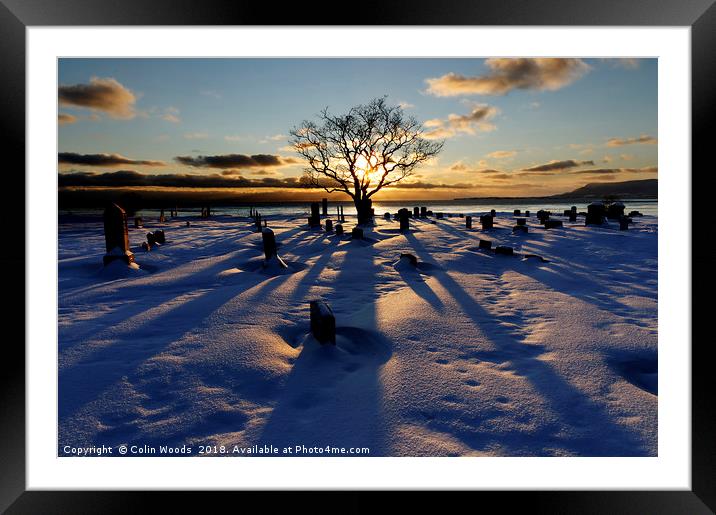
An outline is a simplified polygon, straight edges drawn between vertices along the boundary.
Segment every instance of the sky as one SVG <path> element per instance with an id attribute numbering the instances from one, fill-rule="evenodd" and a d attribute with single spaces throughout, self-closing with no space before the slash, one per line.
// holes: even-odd
<path id="1" fill-rule="evenodd" d="M 334 114 L 344 114 L 352 107 L 383 96 L 423 124 L 425 138 L 445 142 L 441 153 L 415 170 L 414 175 L 375 195 L 376 199 L 446 199 L 477 196 L 540 196 L 566 192 L 589 183 L 657 178 L 657 59 L 410 58 L 320 59 L 70 59 L 59 60 L 58 133 L 60 187 L 76 189 L 110 187 L 234 189 L 237 196 L 261 193 L 267 199 L 305 199 L 311 196 L 295 184 L 306 166 L 288 144 L 289 131 L 306 120 L 315 120 L 324 107 Z"/>

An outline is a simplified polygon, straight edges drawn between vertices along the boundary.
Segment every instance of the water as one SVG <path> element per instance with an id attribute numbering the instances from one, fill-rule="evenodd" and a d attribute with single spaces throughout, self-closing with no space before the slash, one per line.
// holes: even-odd
<path id="1" fill-rule="evenodd" d="M 514 209 L 529 210 L 533 215 L 540 209 L 548 210 L 558 215 L 576 205 L 578 212 L 585 211 L 590 201 L 577 202 L 573 201 L 545 200 L 534 201 L 524 200 L 479 200 L 395 201 L 375 201 L 373 205 L 377 217 L 387 212 L 394 213 L 403 206 L 411 210 L 416 206 L 425 206 L 434 212 L 457 213 L 474 216 L 487 213 L 493 208 L 498 212 L 512 214 Z M 265 217 L 280 216 L 308 216 L 310 212 L 310 202 L 256 203 L 252 205 Z M 623 199 L 626 214 L 634 209 L 645 215 L 658 216 L 658 203 L 656 199 Z M 221 215 L 248 216 L 251 205 L 241 206 L 212 206 L 212 214 Z M 329 201 L 328 214 L 335 217 L 337 205 L 343 206 L 345 216 L 353 216 L 357 213 L 352 202 L 337 201 Z M 73 210 L 60 210 L 60 214 L 93 215 L 101 213 L 99 209 L 77 209 Z M 201 208 L 179 208 L 179 216 L 199 216 Z M 159 216 L 159 209 L 146 209 L 138 211 L 135 215 L 150 218 Z M 168 206 L 165 210 L 166 217 L 170 215 Z"/>

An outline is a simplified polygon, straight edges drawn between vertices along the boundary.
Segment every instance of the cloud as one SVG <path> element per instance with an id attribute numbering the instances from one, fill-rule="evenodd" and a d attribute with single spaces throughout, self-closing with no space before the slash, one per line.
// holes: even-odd
<path id="1" fill-rule="evenodd" d="M 163 114 L 160 116 L 163 120 L 174 123 L 180 123 L 179 113 L 180 113 L 179 109 L 171 106 L 164 110 Z"/>
<path id="2" fill-rule="evenodd" d="M 404 189 L 469 189 L 477 187 L 473 184 L 467 183 L 456 183 L 452 184 L 434 183 L 420 181 L 412 182 L 404 182 L 402 181 L 390 186 L 391 188 Z"/>
<path id="3" fill-rule="evenodd" d="M 60 85 L 58 89 L 59 102 L 61 106 L 68 106 L 84 108 L 103 112 L 116 119 L 130 119 L 136 117 L 136 112 L 134 108 L 136 97 L 133 92 L 112 78 L 106 78 L 92 77 L 89 84 Z"/>
<path id="4" fill-rule="evenodd" d="M 542 91 L 547 90 L 552 91 L 560 89 L 579 79 L 592 68 L 581 59 L 569 58 L 492 58 L 485 61 L 486 66 L 491 70 L 488 74 L 474 77 L 468 77 L 454 73 L 449 73 L 440 77 L 427 79 L 428 88 L 427 92 L 436 96 L 485 95 L 504 95 L 515 89 L 532 90 Z"/>
<path id="5" fill-rule="evenodd" d="M 474 134 L 479 131 L 482 132 L 489 132 L 496 129 L 495 125 L 489 122 L 492 119 L 499 113 L 499 108 L 485 104 L 475 104 L 469 114 L 464 115 L 450 114 L 446 120 L 438 119 L 432 119 L 424 122 L 425 127 L 429 129 L 422 135 L 427 139 L 439 139 L 450 138 L 462 134 Z"/>
<path id="6" fill-rule="evenodd" d="M 271 136 L 267 136 L 263 139 L 258 142 L 260 143 L 265 143 L 285 140 L 289 137 L 288 136 L 281 134 L 276 134 Z"/>
<path id="7" fill-rule="evenodd" d="M 78 119 L 77 118 L 76 116 L 70 114 L 64 113 L 59 113 L 58 116 L 58 122 L 60 125 L 71 124 L 76 123 Z"/>
<path id="8" fill-rule="evenodd" d="M 468 166 L 461 162 L 457 162 L 453 164 L 448 168 L 452 171 L 455 171 L 460 172 L 469 170 Z"/>
<path id="9" fill-rule="evenodd" d="M 566 160 L 561 161 L 551 161 L 548 163 L 531 167 L 523 169 L 524 171 L 529 172 L 542 172 L 551 171 L 564 170 L 580 166 L 589 165 L 594 165 L 594 161 L 584 161 Z"/>
<path id="10" fill-rule="evenodd" d="M 646 166 L 648 167 L 636 168 L 609 168 L 591 169 L 575 171 L 571 172 L 573 174 L 585 174 L 604 175 L 608 175 L 620 173 L 643 173 L 647 174 L 652 173 L 658 173 L 658 168 L 654 166 Z"/>
<path id="11" fill-rule="evenodd" d="M 631 70 L 639 68 L 641 59 L 637 58 L 603 58 L 603 61 L 610 63 L 613 67 L 617 67 Z"/>
<path id="12" fill-rule="evenodd" d="M 498 150 L 487 154 L 487 158 L 488 157 L 496 159 L 504 159 L 512 157 L 516 155 L 517 153 L 516 151 L 508 150 Z"/>
<path id="13" fill-rule="evenodd" d="M 87 166 L 105 166 L 107 167 L 133 165 L 150 166 L 166 166 L 166 163 L 162 161 L 144 160 L 139 160 L 133 159 L 117 154 L 83 154 L 68 152 L 58 153 L 58 160 L 60 164 L 69 164 Z"/>
<path id="14" fill-rule="evenodd" d="M 298 177 L 250 179 L 240 176 L 225 176 L 221 174 L 200 175 L 196 174 L 144 174 L 131 170 L 120 170 L 122 171 L 101 173 L 85 172 L 59 173 L 58 178 L 59 187 L 145 187 L 152 186 L 156 187 L 195 188 L 304 188 L 305 186 Z"/>
<path id="15" fill-rule="evenodd" d="M 267 154 L 246 155 L 240 154 L 227 154 L 210 156 L 200 155 L 196 157 L 188 156 L 179 156 L 175 157 L 176 161 L 182 164 L 194 167 L 215 168 L 223 169 L 238 168 L 273 167 L 284 166 L 299 163 L 298 159 Z"/>
<path id="16" fill-rule="evenodd" d="M 402 101 L 398 103 L 398 105 L 401 109 L 406 110 L 415 108 L 415 105 L 411 103 L 403 101 Z"/>
<path id="17" fill-rule="evenodd" d="M 657 138 L 644 134 L 638 137 L 624 138 L 610 138 L 607 142 L 607 147 L 618 147 L 635 144 L 657 144 Z"/>

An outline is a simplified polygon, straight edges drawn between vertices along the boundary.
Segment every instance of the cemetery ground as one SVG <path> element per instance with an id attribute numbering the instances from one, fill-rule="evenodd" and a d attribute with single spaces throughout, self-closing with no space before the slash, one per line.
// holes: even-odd
<path id="1" fill-rule="evenodd" d="M 285 266 L 264 266 L 263 239 L 252 218 L 215 214 L 208 218 L 180 214 L 163 222 L 145 219 L 143 229 L 129 225 L 129 242 L 138 270 L 116 260 L 103 267 L 105 248 L 102 218 L 59 217 L 59 324 L 58 379 L 59 448 L 122 445 L 188 447 L 197 455 L 201 446 L 241 446 L 369 448 L 369 456 L 651 456 L 657 455 L 657 218 L 641 216 L 625 232 L 613 221 L 603 226 L 585 226 L 582 216 L 575 222 L 558 215 L 564 226 L 547 229 L 532 215 L 525 224 L 529 232 L 515 231 L 513 212 L 496 212 L 493 229 L 483 231 L 477 214 L 470 230 L 459 216 L 410 219 L 409 230 L 401 233 L 399 222 L 376 215 L 375 225 L 364 228 L 364 239 L 351 239 L 354 220 L 347 216 L 344 235 L 325 232 L 325 216 L 319 228 L 309 228 L 305 217 L 267 217 Z M 317 342 L 309 326 L 309 301 L 324 300 L 335 316 L 335 344 Z M 141 248 L 148 231 L 164 230 L 165 242 L 147 251 Z M 482 239 L 515 251 L 505 256 L 479 247 Z M 417 266 L 399 256 L 404 252 L 417 258 Z"/>

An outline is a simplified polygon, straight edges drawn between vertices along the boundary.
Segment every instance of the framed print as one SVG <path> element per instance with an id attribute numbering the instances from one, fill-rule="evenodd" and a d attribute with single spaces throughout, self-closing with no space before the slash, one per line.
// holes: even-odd
<path id="1" fill-rule="evenodd" d="M 152 490 L 322 490 L 354 490 L 346 502 L 356 512 L 374 503 L 370 490 L 461 490 L 549 512 L 709 512 L 714 509 L 712 397 L 707 382 L 705 344 L 692 338 L 692 287 L 693 169 L 705 166 L 705 135 L 713 100 L 713 38 L 716 9 L 708 2 L 631 4 L 627 6 L 489 3 L 446 8 L 422 2 L 405 12 L 392 4 L 368 5 L 346 25 L 315 4 L 320 17 L 220 3 L 91 4 L 68 2 L 12 2 L 0 4 L 8 192 L 10 237 L 3 261 L 14 291 L 24 268 L 25 309 L 12 301 L 6 309 L 8 326 L 24 318 L 24 348 L 12 338 L 3 376 L 3 508 L 12 513 L 142 509 Z"/>

